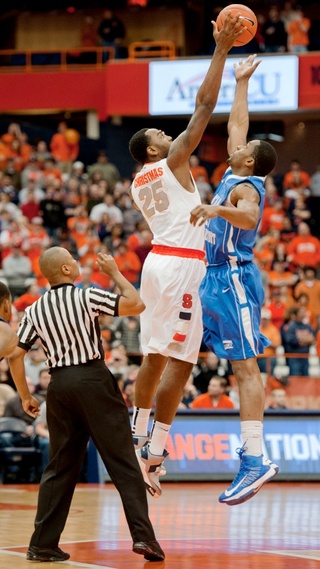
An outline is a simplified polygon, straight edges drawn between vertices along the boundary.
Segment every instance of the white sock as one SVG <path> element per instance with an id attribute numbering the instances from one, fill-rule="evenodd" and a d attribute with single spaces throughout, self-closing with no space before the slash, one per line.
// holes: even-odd
<path id="1" fill-rule="evenodd" d="M 245 454 L 253 456 L 259 456 L 263 453 L 262 444 L 263 423 L 259 421 L 241 421 L 241 428 L 242 442 L 245 447 Z"/>
<path id="2" fill-rule="evenodd" d="M 158 421 L 154 421 L 152 429 L 151 441 L 149 445 L 149 449 L 150 453 L 155 455 L 162 456 L 170 429 L 171 425 L 166 424 Z"/>
<path id="3" fill-rule="evenodd" d="M 151 408 L 147 409 L 141 408 L 134 406 L 132 422 L 132 433 L 138 436 L 147 436 L 148 432 L 149 416 L 150 418 Z"/>

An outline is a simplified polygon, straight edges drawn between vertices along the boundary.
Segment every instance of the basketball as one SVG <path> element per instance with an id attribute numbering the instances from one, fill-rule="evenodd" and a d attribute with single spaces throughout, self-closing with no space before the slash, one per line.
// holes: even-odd
<path id="1" fill-rule="evenodd" d="M 235 17 L 239 12 L 243 26 L 246 28 L 243 32 L 235 41 L 233 45 L 236 47 L 245 45 L 251 41 L 254 37 L 256 33 L 257 29 L 257 18 L 255 14 L 251 9 L 244 5 L 240 4 L 232 4 L 227 6 L 220 11 L 216 20 L 217 27 L 220 32 L 223 25 L 225 19 L 228 13 L 231 12 L 231 16 Z"/>
<path id="2" fill-rule="evenodd" d="M 76 144 L 79 142 L 80 136 L 77 130 L 70 128 L 65 131 L 64 136 L 68 144 L 73 145 L 71 144 Z"/>

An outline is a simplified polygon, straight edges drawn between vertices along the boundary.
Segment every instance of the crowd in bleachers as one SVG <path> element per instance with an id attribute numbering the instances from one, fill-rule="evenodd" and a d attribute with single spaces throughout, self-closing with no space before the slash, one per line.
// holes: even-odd
<path id="1" fill-rule="evenodd" d="M 254 39 L 244 46 L 232 48 L 231 53 L 285 53 L 283 52 L 299 53 L 311 51 L 316 51 L 320 49 L 319 30 L 320 22 L 315 5 L 311 2 L 299 2 L 299 0 L 280 0 L 272 2 L 248 2 L 246 5 L 254 11 L 258 22 L 257 31 Z M 215 45 L 212 41 L 212 31 L 208 23 L 206 27 L 207 31 L 204 37 L 204 43 L 201 54 L 205 55 L 213 52 Z M 218 14 L 221 9 L 221 5 L 212 7 L 212 19 L 216 20 Z"/>

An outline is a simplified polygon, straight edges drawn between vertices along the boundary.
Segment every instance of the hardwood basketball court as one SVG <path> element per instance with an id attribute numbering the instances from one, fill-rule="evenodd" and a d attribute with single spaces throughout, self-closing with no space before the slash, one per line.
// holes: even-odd
<path id="1" fill-rule="evenodd" d="M 163 495 L 159 500 L 149 498 L 150 514 L 159 541 L 166 553 L 166 561 L 151 563 L 131 551 L 132 543 L 122 509 L 119 496 L 112 484 L 83 484 L 77 486 L 67 524 L 61 540 L 60 547 L 71 554 L 71 559 L 63 564 L 68 568 L 107 569 L 139 569 L 152 566 L 164 569 L 264 569 L 320 569 L 320 482 L 273 482 L 263 487 L 255 497 L 244 504 L 230 507 L 218 502 L 218 496 L 225 487 L 226 483 L 180 483 L 162 483 Z M 32 530 L 37 500 L 38 485 L 1 485 L 0 490 L 0 569 L 34 568 L 40 564 L 26 561 L 25 554 Z M 44 567 L 61 566 L 56 563 L 43 563 Z"/>

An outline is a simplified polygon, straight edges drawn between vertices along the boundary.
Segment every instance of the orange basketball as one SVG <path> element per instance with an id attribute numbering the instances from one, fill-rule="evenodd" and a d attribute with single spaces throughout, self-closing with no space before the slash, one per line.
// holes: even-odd
<path id="1" fill-rule="evenodd" d="M 243 26 L 246 28 L 243 32 L 235 41 L 233 45 L 236 46 L 241 46 L 245 45 L 251 41 L 254 37 L 256 33 L 257 29 L 257 18 L 255 14 L 251 9 L 244 5 L 240 4 L 232 4 L 222 9 L 218 15 L 216 22 L 219 32 L 222 27 L 225 19 L 228 13 L 231 12 L 231 16 L 234 17 L 239 13 L 240 13 Z"/>
<path id="2" fill-rule="evenodd" d="M 68 144 L 76 144 L 79 142 L 80 136 L 78 131 L 74 129 L 70 128 L 65 131 L 64 136 Z"/>

